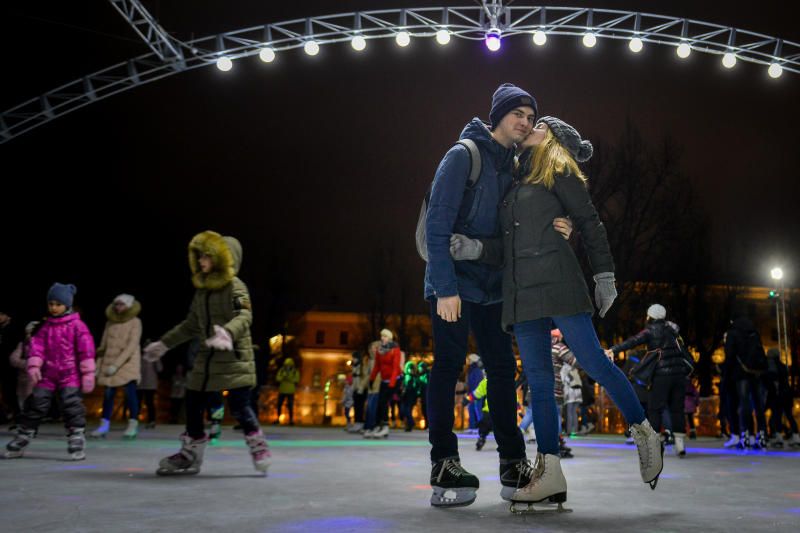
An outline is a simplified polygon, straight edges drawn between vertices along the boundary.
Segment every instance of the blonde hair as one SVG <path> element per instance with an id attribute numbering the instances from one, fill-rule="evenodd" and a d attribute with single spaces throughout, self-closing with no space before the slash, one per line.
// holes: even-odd
<path id="1" fill-rule="evenodd" d="M 558 141 L 550 129 L 548 127 L 544 139 L 540 145 L 534 148 L 532 158 L 530 171 L 523 177 L 521 181 L 528 184 L 542 184 L 548 189 L 552 189 L 557 174 L 572 174 L 584 181 L 587 179 L 572 156 Z"/>

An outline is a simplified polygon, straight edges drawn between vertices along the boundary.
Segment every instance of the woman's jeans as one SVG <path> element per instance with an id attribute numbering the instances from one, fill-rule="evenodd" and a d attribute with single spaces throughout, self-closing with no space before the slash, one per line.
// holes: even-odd
<path id="1" fill-rule="evenodd" d="M 139 401 L 137 395 L 137 384 L 134 379 L 123 386 L 125 391 L 126 403 L 129 413 L 129 419 L 138 419 L 139 411 Z M 102 418 L 107 420 L 111 419 L 113 413 L 114 401 L 117 387 L 105 387 L 102 413 Z"/>
<path id="2" fill-rule="evenodd" d="M 645 420 L 645 414 L 630 383 L 623 373 L 606 356 L 600 344 L 588 312 L 571 316 L 546 318 L 514 324 L 514 332 L 531 392 L 531 408 L 537 435 L 538 451 L 543 454 L 557 455 L 559 451 L 559 414 L 554 395 L 554 374 L 551 350 L 551 330 L 554 324 L 564 336 L 565 341 L 575 356 L 579 364 L 589 376 L 605 388 L 629 424 L 640 423 Z"/>

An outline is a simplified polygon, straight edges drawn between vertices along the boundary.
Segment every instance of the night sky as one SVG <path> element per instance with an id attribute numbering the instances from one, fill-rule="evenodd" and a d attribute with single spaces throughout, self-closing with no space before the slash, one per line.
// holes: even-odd
<path id="1" fill-rule="evenodd" d="M 671 135 L 683 149 L 682 170 L 692 178 L 703 214 L 712 226 L 709 247 L 717 257 L 708 267 L 714 279 L 765 285 L 771 263 L 782 262 L 793 286 L 792 267 L 799 264 L 800 196 L 798 135 L 800 76 L 786 72 L 779 80 L 769 79 L 765 67 L 742 62 L 727 72 L 715 56 L 698 53 L 681 62 L 670 47 L 647 45 L 641 55 L 630 54 L 624 41 L 601 41 L 590 51 L 577 38 L 551 37 L 541 49 L 522 36 L 504 41 L 501 54 L 490 54 L 481 43 L 454 39 L 446 48 L 422 38 L 401 50 L 390 40 L 370 41 L 366 51 L 358 55 L 346 43 L 327 46 L 313 59 L 299 50 L 283 53 L 269 66 L 254 58 L 239 60 L 228 74 L 211 67 L 180 74 L 94 104 L 1 145 L 0 212 L 4 218 L 0 309 L 16 312 L 25 320 L 43 312 L 47 287 L 55 280 L 78 285 L 78 301 L 97 334 L 102 329 L 102 309 L 119 292 L 130 292 L 142 300 L 146 336 L 155 336 L 184 316 L 191 294 L 185 248 L 193 234 L 208 228 L 240 238 L 245 249 L 242 277 L 250 287 L 255 305 L 257 339 L 273 331 L 282 310 L 302 310 L 314 305 L 351 310 L 367 310 L 378 278 L 390 279 L 390 306 L 398 306 L 403 287 L 410 310 L 422 310 L 423 264 L 414 250 L 413 231 L 420 203 L 440 158 L 470 118 L 488 116 L 492 91 L 502 82 L 514 82 L 534 93 L 542 113 L 559 116 L 576 126 L 586 138 L 614 143 L 628 117 L 652 143 Z M 1 104 L 3 110 L 73 79 L 148 50 L 107 1 L 86 2 L 26 2 L 0 8 L 0 41 L 4 50 Z M 388 1 L 287 2 L 203 0 L 159 2 L 144 1 L 163 26 L 181 39 L 307 16 L 380 8 L 466 5 L 470 2 Z M 703 20 L 800 41 L 800 29 L 781 2 L 632 2 L 607 0 L 603 2 L 552 2 L 548 4 L 637 10 Z"/>

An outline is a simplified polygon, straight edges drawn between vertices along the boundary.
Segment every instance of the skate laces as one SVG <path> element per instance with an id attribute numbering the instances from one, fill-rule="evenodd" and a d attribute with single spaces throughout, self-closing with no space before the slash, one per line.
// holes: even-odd
<path id="1" fill-rule="evenodd" d="M 246 442 L 250 450 L 251 454 L 258 457 L 271 456 L 268 444 L 262 434 L 245 435 Z"/>
<path id="2" fill-rule="evenodd" d="M 448 472 L 459 479 L 462 476 L 464 471 L 459 462 L 451 459 L 445 459 L 442 465 L 442 467 L 437 477 L 437 481 L 441 481 L 443 475 L 446 470 Z"/>
<path id="3" fill-rule="evenodd" d="M 523 478 L 527 478 L 529 482 L 534 479 L 536 472 L 536 465 L 532 464 L 530 460 L 526 459 L 517 463 L 516 467 L 519 473 L 517 484 L 518 488 L 520 482 Z"/>
<path id="4" fill-rule="evenodd" d="M 645 428 L 640 425 L 631 425 L 631 431 L 635 441 L 637 448 L 640 462 L 640 466 L 644 469 L 650 468 L 652 460 L 651 455 L 651 450 L 649 446 L 647 446 L 647 441 L 649 437 L 646 433 Z"/>

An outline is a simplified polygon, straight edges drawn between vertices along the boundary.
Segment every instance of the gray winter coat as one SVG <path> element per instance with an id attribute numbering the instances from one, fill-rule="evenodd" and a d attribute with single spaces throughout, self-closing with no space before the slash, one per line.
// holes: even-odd
<path id="1" fill-rule="evenodd" d="M 574 175 L 558 175 L 552 189 L 537 185 L 518 183 L 507 194 L 500 207 L 501 239 L 484 240 L 483 262 L 503 266 L 503 302 L 502 325 L 509 332 L 513 324 L 552 316 L 569 316 L 581 313 L 593 313 L 593 307 L 581 267 L 570 244 L 553 227 L 553 220 L 558 217 L 570 217 L 587 253 L 593 273 L 614 272 L 614 264 L 604 227 L 592 203 L 585 183 Z"/>

